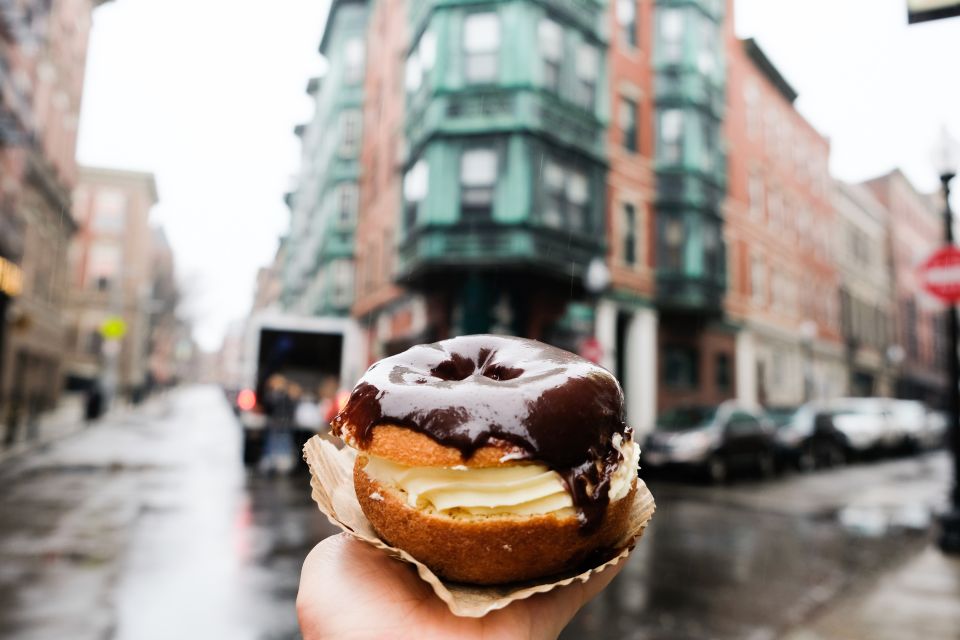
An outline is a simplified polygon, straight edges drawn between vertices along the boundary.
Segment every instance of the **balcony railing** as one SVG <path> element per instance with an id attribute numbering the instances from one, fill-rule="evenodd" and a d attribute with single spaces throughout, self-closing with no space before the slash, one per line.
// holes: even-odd
<path id="1" fill-rule="evenodd" d="M 657 72 L 655 80 L 655 89 L 657 104 L 661 106 L 675 106 L 692 105 L 708 111 L 717 118 L 722 118 L 726 108 L 726 87 L 693 70 L 686 70 L 680 67 L 673 66 Z"/>
<path id="2" fill-rule="evenodd" d="M 656 298 L 659 306 L 670 310 L 715 313 L 719 313 L 722 309 L 723 299 L 725 292 L 725 279 L 722 273 L 700 276 L 677 271 L 660 269 L 657 273 L 656 286 Z"/>
<path id="3" fill-rule="evenodd" d="M 407 131 L 410 151 L 414 153 L 425 140 L 436 134 L 453 135 L 508 131 L 514 130 L 535 131 L 556 139 L 560 143 L 578 148 L 584 152 L 601 158 L 603 152 L 603 127 L 594 115 L 573 105 L 568 104 L 549 92 L 527 88 L 487 88 L 435 94 L 417 111 L 411 111 L 407 118 Z"/>
<path id="4" fill-rule="evenodd" d="M 554 12 L 585 27 L 598 35 L 602 34 L 602 26 L 605 7 L 605 3 L 597 0 L 536 0 Z M 408 3 L 411 29 L 411 35 L 416 37 L 424 26 L 428 15 L 436 8 L 443 6 L 451 7 L 466 6 L 473 4 L 489 4 L 488 0 L 415 0 Z"/>
<path id="5" fill-rule="evenodd" d="M 597 239 L 586 236 L 572 236 L 564 232 L 530 225 L 509 225 L 487 224 L 477 225 L 435 226 L 418 229 L 409 235 L 400 247 L 398 276 L 401 281 L 409 281 L 432 271 L 446 271 L 453 267 L 490 267 L 498 269 L 513 267 L 533 268 L 560 278 L 581 278 L 589 262 L 595 257 L 603 254 L 604 247 Z"/>

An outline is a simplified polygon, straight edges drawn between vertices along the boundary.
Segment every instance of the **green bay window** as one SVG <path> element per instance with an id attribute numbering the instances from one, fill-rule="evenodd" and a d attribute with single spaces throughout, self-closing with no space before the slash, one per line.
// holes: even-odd
<path id="1" fill-rule="evenodd" d="M 481 84 L 492 83 L 497 80 L 499 68 L 498 60 L 501 42 L 501 28 L 499 16 L 495 12 L 471 13 L 464 18 L 463 51 L 463 74 L 465 82 L 469 84 Z"/>

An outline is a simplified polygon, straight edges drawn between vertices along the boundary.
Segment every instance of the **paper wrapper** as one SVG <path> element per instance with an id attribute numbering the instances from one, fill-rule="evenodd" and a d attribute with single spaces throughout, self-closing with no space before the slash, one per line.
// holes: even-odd
<path id="1" fill-rule="evenodd" d="M 642 534 L 655 509 L 654 499 L 643 481 L 638 479 L 638 487 L 627 533 L 615 547 L 612 558 L 604 563 L 581 572 L 562 576 L 551 582 L 531 582 L 490 587 L 465 585 L 443 581 L 426 566 L 401 549 L 390 546 L 381 540 L 364 514 L 356 497 L 353 479 L 354 451 L 348 447 L 339 449 L 328 440 L 315 435 L 304 447 L 304 454 L 311 471 L 312 497 L 331 522 L 347 533 L 415 567 L 421 579 L 428 584 L 454 615 L 465 617 L 482 617 L 513 602 L 578 581 L 585 582 L 592 574 L 600 572 L 624 560 Z"/>

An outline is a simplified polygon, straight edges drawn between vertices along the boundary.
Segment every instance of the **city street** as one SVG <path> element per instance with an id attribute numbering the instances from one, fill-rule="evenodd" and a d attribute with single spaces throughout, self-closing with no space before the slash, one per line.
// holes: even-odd
<path id="1" fill-rule="evenodd" d="M 293 607 L 301 561 L 313 544 L 334 531 L 310 500 L 307 476 L 267 477 L 246 474 L 240 464 L 238 427 L 221 393 L 215 387 L 192 387 L 150 400 L 140 410 L 112 419 L 46 449 L 6 463 L 0 470 L 0 514 L 0 638 L 135 638 L 274 639 L 299 637 Z M 929 511 L 941 504 L 948 478 L 947 456 L 936 453 L 808 475 L 793 475 L 763 483 L 745 480 L 723 487 L 652 483 L 658 507 L 653 523 L 622 574 L 600 598 L 583 610 L 562 638 L 774 638 L 829 608 L 839 594 L 850 594 L 920 552 L 928 542 Z"/>

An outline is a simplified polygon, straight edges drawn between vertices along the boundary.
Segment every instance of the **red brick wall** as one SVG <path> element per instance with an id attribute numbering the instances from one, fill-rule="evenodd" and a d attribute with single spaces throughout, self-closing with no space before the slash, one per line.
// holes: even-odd
<path id="1" fill-rule="evenodd" d="M 616 2 L 610 3 L 607 19 L 611 35 L 608 57 L 610 119 L 607 132 L 609 167 L 607 187 L 607 216 L 608 262 L 614 287 L 643 295 L 652 295 L 654 286 L 655 213 L 653 203 L 656 187 L 653 167 L 654 141 L 654 102 L 652 60 L 654 41 L 654 13 L 652 0 L 639 0 L 637 11 L 637 46 L 631 46 L 624 40 L 616 15 Z M 640 108 L 636 126 L 639 136 L 639 147 L 635 153 L 624 149 L 620 102 L 623 97 L 635 100 Z M 624 262 L 624 222 L 622 206 L 625 201 L 635 205 L 638 243 L 635 264 L 631 266 Z"/>
<path id="2" fill-rule="evenodd" d="M 816 321 L 820 340 L 840 341 L 838 289 L 839 277 L 831 252 L 834 213 L 831 201 L 832 183 L 828 173 L 829 141 L 814 129 L 747 55 L 741 42 L 736 39 L 730 26 L 727 36 L 729 69 L 727 111 L 724 133 L 728 144 L 728 195 L 724 213 L 728 258 L 729 288 L 725 306 L 732 319 L 757 321 L 795 332 L 805 320 Z M 766 286 L 759 301 L 751 284 L 751 268 L 754 255 L 766 265 Z M 763 200 L 751 207 L 751 175 L 763 185 Z"/>
<path id="3" fill-rule="evenodd" d="M 401 151 L 405 97 L 403 80 L 405 53 L 408 38 L 406 0 L 384 0 L 375 4 L 369 23 L 367 44 L 363 138 L 360 157 L 361 167 L 359 210 L 356 238 L 357 278 L 353 314 L 360 318 L 398 298 L 402 292 L 391 283 L 402 195 Z M 390 261 L 384 265 L 384 255 Z"/>

